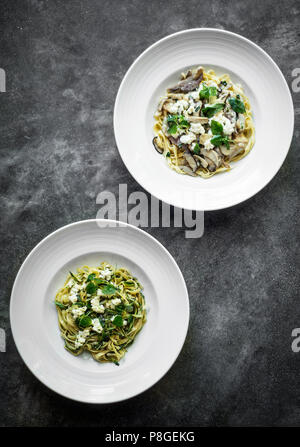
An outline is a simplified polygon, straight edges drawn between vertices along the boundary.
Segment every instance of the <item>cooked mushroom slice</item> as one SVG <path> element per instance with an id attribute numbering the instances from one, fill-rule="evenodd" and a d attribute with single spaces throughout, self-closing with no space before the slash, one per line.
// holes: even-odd
<path id="1" fill-rule="evenodd" d="M 174 138 L 173 136 L 169 136 L 168 138 L 171 143 L 172 144 L 178 146 L 178 145 L 180 142 L 180 137 Z"/>
<path id="2" fill-rule="evenodd" d="M 181 166 L 180 169 L 187 174 L 191 176 L 195 177 L 197 176 L 189 166 Z"/>
<path id="3" fill-rule="evenodd" d="M 196 155 L 194 155 L 194 157 L 202 166 L 202 167 L 206 168 L 208 167 L 208 163 L 203 157 Z"/>
<path id="4" fill-rule="evenodd" d="M 198 67 L 195 72 L 193 76 L 194 79 L 197 80 L 200 78 L 202 79 L 203 77 L 203 67 Z"/>
<path id="5" fill-rule="evenodd" d="M 155 149 L 159 154 L 162 154 L 163 153 L 163 149 L 158 146 L 156 140 L 157 140 L 157 136 L 153 138 L 152 142 Z"/>
<path id="6" fill-rule="evenodd" d="M 201 124 L 205 124 L 209 121 L 207 117 L 195 116 L 188 116 L 186 117 L 187 121 L 192 122 L 196 122 Z"/>
<path id="7" fill-rule="evenodd" d="M 193 172 L 195 172 L 197 168 L 197 164 L 193 156 L 189 150 L 186 150 L 183 154 L 183 155 Z"/>
<path id="8" fill-rule="evenodd" d="M 217 168 L 221 165 L 221 157 L 213 150 L 207 150 L 203 149 L 202 152 L 205 157 L 206 160 L 209 159 L 214 163 Z"/>
<path id="9" fill-rule="evenodd" d="M 192 73 L 191 70 L 187 70 L 189 71 L 186 73 L 181 73 L 181 80 L 183 80 L 190 76 L 191 76 Z"/>
<path id="10" fill-rule="evenodd" d="M 211 172 L 215 172 L 216 170 L 216 166 L 212 160 L 206 157 L 204 157 L 206 162 L 207 162 L 208 166 L 208 170 Z"/>
<path id="11" fill-rule="evenodd" d="M 191 91 L 197 88 L 203 78 L 203 69 L 201 68 L 200 67 L 194 75 L 191 74 L 183 80 L 174 86 L 168 89 L 167 91 L 171 93 L 182 92 L 186 93 Z"/>
<path id="12" fill-rule="evenodd" d="M 204 145 L 207 140 L 212 138 L 212 135 L 206 134 L 201 134 L 200 137 L 199 142 L 200 140 L 200 144 Z"/>

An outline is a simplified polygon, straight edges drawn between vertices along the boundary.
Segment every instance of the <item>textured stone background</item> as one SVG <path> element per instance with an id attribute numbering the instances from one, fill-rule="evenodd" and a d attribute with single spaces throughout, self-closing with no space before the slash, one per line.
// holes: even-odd
<path id="1" fill-rule="evenodd" d="M 292 69 L 300 66 L 300 2 L 287 0 L 280 2 L 251 0 L 241 1 L 118 1 L 114 0 L 70 1 L 1 1 L 0 65 L 7 72 L 7 93 L 0 94 L 1 120 L 1 226 L 0 325 L 7 333 L 7 353 L 0 353 L 0 426 L 159 425 L 300 425 L 300 356 L 291 352 L 291 330 L 300 326 L 298 266 L 299 216 L 299 154 L 296 140 L 299 136 L 300 93 L 293 95 L 296 113 L 296 125 L 293 143 L 285 163 L 276 177 L 263 191 L 238 207 L 205 214 L 205 236 L 198 240 L 185 240 L 182 229 L 151 229 L 147 230 L 164 244 L 175 258 L 184 274 L 190 294 L 191 318 L 187 340 L 177 362 L 162 380 L 148 391 L 130 401 L 104 406 L 90 406 L 69 401 L 46 389 L 26 368 L 16 350 L 10 331 L 8 306 L 14 278 L 28 252 L 46 235 L 61 226 L 78 220 L 94 218 L 97 211 L 95 196 L 104 189 L 117 192 L 119 183 L 128 183 L 129 192 L 141 189 L 130 176 L 118 155 L 112 128 L 113 105 L 118 86 L 128 67 L 143 50 L 158 39 L 176 31 L 194 27 L 212 27 L 228 29 L 250 38 L 268 52 L 277 63 L 291 85 Z"/>

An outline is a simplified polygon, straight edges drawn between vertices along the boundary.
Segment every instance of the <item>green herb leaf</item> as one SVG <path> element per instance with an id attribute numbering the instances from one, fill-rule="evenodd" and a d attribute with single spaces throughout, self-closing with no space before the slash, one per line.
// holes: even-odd
<path id="1" fill-rule="evenodd" d="M 90 317 L 86 315 L 82 315 L 82 316 L 78 318 L 78 326 L 82 328 L 84 328 L 88 327 L 92 325 L 92 321 L 91 317 Z"/>
<path id="2" fill-rule="evenodd" d="M 177 126 L 175 123 L 171 125 L 168 129 L 168 133 L 172 135 L 172 134 L 176 134 L 177 132 Z"/>
<path id="3" fill-rule="evenodd" d="M 224 103 L 214 103 L 216 104 L 208 105 L 202 109 L 202 115 L 207 117 L 210 118 L 213 116 L 218 112 L 224 108 Z"/>
<path id="4" fill-rule="evenodd" d="M 197 143 L 196 143 L 193 149 L 193 152 L 198 155 L 199 154 L 201 149 L 200 148 L 199 144 Z"/>
<path id="5" fill-rule="evenodd" d="M 94 280 L 96 275 L 94 274 L 96 273 L 93 273 L 89 274 L 87 278 L 87 282 Z"/>
<path id="6" fill-rule="evenodd" d="M 203 85 L 203 87 L 200 91 L 199 95 L 200 99 L 209 99 L 209 97 L 217 96 L 217 88 L 213 86 L 214 87 L 208 87 L 205 85 Z"/>
<path id="7" fill-rule="evenodd" d="M 93 282 L 91 281 L 87 284 L 86 289 L 86 293 L 92 295 L 97 292 L 97 285 Z"/>
<path id="8" fill-rule="evenodd" d="M 222 135 L 223 133 L 223 125 L 220 123 L 214 120 L 212 120 L 211 123 L 211 130 L 214 136 L 215 135 Z"/>
<path id="9" fill-rule="evenodd" d="M 111 296 L 115 294 L 118 290 L 119 289 L 110 284 L 108 284 L 106 285 L 102 288 L 102 292 L 104 296 Z"/>
<path id="10" fill-rule="evenodd" d="M 116 315 L 112 321 L 113 324 L 117 327 L 122 327 L 123 325 L 123 319 L 121 315 Z"/>
<path id="11" fill-rule="evenodd" d="M 230 98 L 228 101 L 232 108 L 236 113 L 240 113 L 242 114 L 246 112 L 246 110 L 243 102 L 238 97 L 234 98 Z"/>
<path id="12" fill-rule="evenodd" d="M 229 141 L 227 136 L 217 135 L 216 135 L 209 141 L 215 146 L 220 146 L 224 144 L 228 149 L 229 147 Z"/>
<path id="13" fill-rule="evenodd" d="M 167 152 L 166 157 L 170 157 L 170 152 Z"/>
<path id="14" fill-rule="evenodd" d="M 62 309 L 66 309 L 68 307 L 59 302 L 55 301 L 55 305 Z"/>

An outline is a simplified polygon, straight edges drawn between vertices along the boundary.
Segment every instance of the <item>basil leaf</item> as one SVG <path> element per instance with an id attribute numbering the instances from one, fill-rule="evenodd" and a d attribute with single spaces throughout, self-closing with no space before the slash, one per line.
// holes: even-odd
<path id="1" fill-rule="evenodd" d="M 187 121 L 183 115 L 180 115 L 178 119 L 178 124 L 180 128 L 188 128 L 190 127 L 190 123 Z"/>
<path id="2" fill-rule="evenodd" d="M 211 123 L 211 130 L 214 136 L 215 135 L 222 135 L 223 133 L 223 125 L 220 123 L 214 120 L 212 120 Z"/>
<path id="3" fill-rule="evenodd" d="M 209 105 L 208 105 L 202 109 L 202 115 L 207 117 L 210 118 L 216 114 L 214 113 L 216 113 L 224 108 L 224 103 L 215 103 L 217 104 Z"/>
<path id="4" fill-rule="evenodd" d="M 228 101 L 232 108 L 236 113 L 240 113 L 242 114 L 246 112 L 246 110 L 244 104 L 240 99 L 236 98 L 230 98 Z"/>
<path id="5" fill-rule="evenodd" d="M 170 157 L 170 152 L 167 152 L 166 157 Z"/>
<path id="6" fill-rule="evenodd" d="M 113 324 L 117 327 L 122 327 L 123 325 L 123 319 L 121 315 L 116 315 L 112 321 Z"/>
<path id="7" fill-rule="evenodd" d="M 89 274 L 87 278 L 87 282 L 94 280 L 96 275 L 94 274 L 96 273 L 91 273 L 93 274 Z"/>
<path id="8" fill-rule="evenodd" d="M 196 143 L 193 149 L 193 152 L 198 155 L 200 152 L 200 147 L 198 143 Z"/>
<path id="9" fill-rule="evenodd" d="M 92 321 L 91 317 L 90 317 L 86 315 L 82 315 L 82 316 L 78 318 L 78 326 L 82 328 L 85 328 L 92 325 Z"/>
<path id="10" fill-rule="evenodd" d="M 178 115 L 168 115 L 167 118 L 167 120 L 169 123 L 172 122 L 176 123 L 178 118 Z"/>
<path id="11" fill-rule="evenodd" d="M 168 129 L 168 133 L 171 134 L 176 134 L 177 132 L 177 127 L 176 123 L 172 124 Z"/>
<path id="12" fill-rule="evenodd" d="M 55 301 L 55 305 L 62 309 L 66 309 L 68 307 L 59 302 Z"/>
<path id="13" fill-rule="evenodd" d="M 215 146 L 220 146 L 224 144 L 228 149 L 229 147 L 229 141 L 227 136 L 223 137 L 225 136 L 220 135 L 216 135 L 209 141 Z"/>
<path id="14" fill-rule="evenodd" d="M 97 287 L 95 283 L 91 281 L 87 284 L 86 289 L 86 293 L 92 295 L 97 291 Z"/>
<path id="15" fill-rule="evenodd" d="M 115 294 L 118 290 L 119 289 L 110 284 L 108 284 L 106 285 L 102 288 L 102 292 L 104 296 L 111 296 Z"/>
<path id="16" fill-rule="evenodd" d="M 200 91 L 199 95 L 200 99 L 209 99 L 209 97 L 217 96 L 217 88 L 213 86 L 214 87 L 207 87 L 205 84 L 202 89 Z"/>

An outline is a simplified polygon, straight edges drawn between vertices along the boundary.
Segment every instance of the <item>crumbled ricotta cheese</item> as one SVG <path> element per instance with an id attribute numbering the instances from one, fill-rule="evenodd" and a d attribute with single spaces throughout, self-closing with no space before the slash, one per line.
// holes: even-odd
<path id="1" fill-rule="evenodd" d="M 115 299 L 112 299 L 106 303 L 106 307 L 109 308 L 114 309 L 115 307 L 116 306 L 121 303 L 121 299 L 117 298 L 113 298 Z"/>
<path id="2" fill-rule="evenodd" d="M 201 123 L 192 122 L 189 130 L 194 133 L 197 134 L 203 134 L 205 133 L 205 129 L 204 128 L 201 124 Z"/>
<path id="3" fill-rule="evenodd" d="M 91 300 L 91 302 L 92 310 L 97 313 L 104 313 L 105 309 L 105 307 L 101 304 L 99 303 L 99 299 L 100 298 L 96 297 Z"/>
<path id="4" fill-rule="evenodd" d="M 212 149 L 214 147 L 212 143 L 211 144 L 210 139 L 209 139 L 205 141 L 204 146 L 205 149 L 208 150 Z"/>
<path id="5" fill-rule="evenodd" d="M 180 142 L 184 144 L 191 144 L 196 138 L 195 134 L 190 132 L 191 133 L 185 134 L 187 135 L 182 135 L 180 138 Z"/>
<path id="6" fill-rule="evenodd" d="M 88 329 L 84 329 L 83 331 L 79 331 L 77 335 L 77 337 L 75 341 L 75 348 L 77 349 L 81 347 L 85 342 L 90 332 L 90 330 Z"/>
<path id="7" fill-rule="evenodd" d="M 100 270 L 99 276 L 104 279 L 110 280 L 110 279 L 112 275 L 112 271 L 108 268 L 104 268 L 106 269 Z"/>
<path id="8" fill-rule="evenodd" d="M 72 314 L 75 319 L 83 315 L 85 312 L 87 308 L 88 307 L 84 306 L 82 307 L 76 307 L 72 308 L 71 313 L 72 311 Z"/>
<path id="9" fill-rule="evenodd" d="M 98 318 L 92 320 L 93 325 L 92 330 L 98 333 L 100 333 L 104 330 L 103 329 L 100 322 Z"/>
<path id="10" fill-rule="evenodd" d="M 199 90 L 195 91 L 190 92 L 190 93 L 189 95 L 193 98 L 191 99 L 198 100 L 199 100 Z"/>

